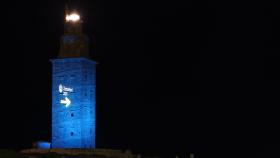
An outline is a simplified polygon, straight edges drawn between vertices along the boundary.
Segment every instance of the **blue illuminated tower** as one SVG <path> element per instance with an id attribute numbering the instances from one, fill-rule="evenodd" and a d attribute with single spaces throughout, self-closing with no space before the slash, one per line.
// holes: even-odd
<path id="1" fill-rule="evenodd" d="M 65 29 L 64 34 L 61 38 L 60 47 L 60 51 L 57 59 L 51 60 L 52 64 L 52 148 L 95 148 L 95 143 L 96 99 L 96 62 L 89 59 L 89 50 L 88 46 L 89 42 L 88 37 L 82 33 L 82 22 L 78 14 L 74 13 L 69 14 L 68 10 L 66 10 Z"/>

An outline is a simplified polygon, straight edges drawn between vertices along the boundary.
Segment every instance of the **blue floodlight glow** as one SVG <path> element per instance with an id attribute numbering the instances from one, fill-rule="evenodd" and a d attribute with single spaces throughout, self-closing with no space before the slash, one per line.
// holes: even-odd
<path id="1" fill-rule="evenodd" d="M 38 141 L 40 142 L 37 142 L 37 148 L 40 149 L 50 149 L 51 147 L 51 143 L 42 141 Z"/>
<path id="2" fill-rule="evenodd" d="M 84 58 L 81 57 L 77 58 L 70 58 L 56 59 L 52 60 L 52 131 L 52 148 L 95 148 L 95 124 L 96 116 L 95 112 L 96 108 L 96 67 L 95 69 L 96 64 L 94 61 Z"/>

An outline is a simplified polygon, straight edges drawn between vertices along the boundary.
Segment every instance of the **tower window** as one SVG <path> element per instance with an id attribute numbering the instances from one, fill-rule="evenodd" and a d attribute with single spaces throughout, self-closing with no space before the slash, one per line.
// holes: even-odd
<path id="1" fill-rule="evenodd" d="M 73 132 L 70 133 L 72 137 L 74 134 Z"/>

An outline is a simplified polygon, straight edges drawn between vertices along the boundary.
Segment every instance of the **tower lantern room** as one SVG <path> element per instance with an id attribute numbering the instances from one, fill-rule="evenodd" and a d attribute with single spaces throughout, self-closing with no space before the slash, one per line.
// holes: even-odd
<path id="1" fill-rule="evenodd" d="M 89 58 L 89 39 L 84 33 L 83 35 L 82 26 L 82 20 L 78 12 L 76 11 L 70 11 L 66 8 L 65 14 L 64 27 L 64 34 L 61 38 L 60 43 L 60 51 L 58 56 L 59 58 L 76 57 L 84 57 Z"/>

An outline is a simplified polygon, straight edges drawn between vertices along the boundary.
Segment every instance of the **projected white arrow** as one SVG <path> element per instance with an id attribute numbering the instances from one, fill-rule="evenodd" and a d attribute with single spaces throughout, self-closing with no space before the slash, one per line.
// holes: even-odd
<path id="1" fill-rule="evenodd" d="M 66 97 L 65 96 L 65 100 L 60 100 L 61 105 L 62 104 L 66 104 L 65 105 L 67 108 L 71 103 L 71 101 Z"/>

